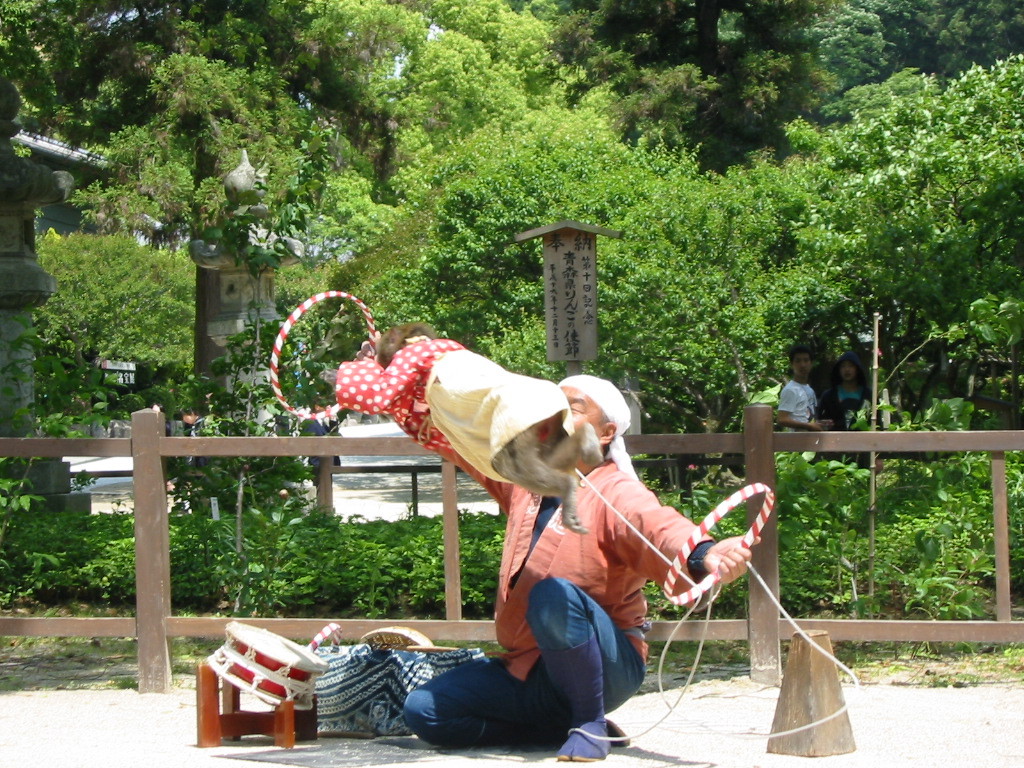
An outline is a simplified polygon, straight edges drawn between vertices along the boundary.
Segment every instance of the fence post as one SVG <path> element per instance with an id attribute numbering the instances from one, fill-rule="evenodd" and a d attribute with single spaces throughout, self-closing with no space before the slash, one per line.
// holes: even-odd
<path id="1" fill-rule="evenodd" d="M 143 410 L 132 413 L 132 447 L 135 512 L 136 631 L 138 644 L 139 693 L 168 693 L 171 689 L 170 647 L 167 632 L 167 620 L 171 612 L 170 585 L 169 540 L 165 474 L 159 444 L 164 435 L 162 414 L 150 410 Z"/>
<path id="2" fill-rule="evenodd" d="M 319 463 L 316 471 L 317 475 L 316 497 L 318 510 L 334 514 L 334 506 L 333 469 L 334 456 L 320 456 Z"/>
<path id="3" fill-rule="evenodd" d="M 751 580 L 749 587 L 749 620 L 748 637 L 752 681 L 769 685 L 780 685 L 782 673 L 778 610 L 756 581 Z M 744 448 L 747 483 L 760 482 L 774 489 L 776 480 L 773 435 L 773 410 L 768 404 L 748 405 L 744 410 Z M 777 515 L 773 514 L 761 532 L 761 542 L 753 548 L 752 564 L 775 596 L 779 595 Z M 758 497 L 748 502 L 747 518 L 749 524 L 753 522 L 762 503 Z"/>

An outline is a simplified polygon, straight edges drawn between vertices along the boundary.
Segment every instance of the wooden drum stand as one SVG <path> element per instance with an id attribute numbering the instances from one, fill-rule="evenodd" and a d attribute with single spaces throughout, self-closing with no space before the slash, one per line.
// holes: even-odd
<path id="1" fill-rule="evenodd" d="M 317 739 L 317 709 L 315 695 L 311 709 L 296 709 L 294 700 L 289 699 L 281 702 L 268 711 L 249 711 L 240 709 L 240 689 L 227 681 L 221 686 L 222 682 L 212 667 L 207 663 L 199 663 L 197 670 L 197 747 L 220 747 L 224 739 L 238 740 L 245 735 L 264 735 L 273 737 L 275 746 L 292 749 L 297 741 L 313 741 Z"/>

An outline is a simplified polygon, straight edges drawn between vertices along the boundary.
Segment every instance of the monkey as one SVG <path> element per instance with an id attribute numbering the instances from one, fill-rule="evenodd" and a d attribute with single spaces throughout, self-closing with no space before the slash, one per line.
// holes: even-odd
<path id="1" fill-rule="evenodd" d="M 428 428 L 439 431 L 461 456 L 483 474 L 498 480 L 506 480 L 541 495 L 562 498 L 562 525 L 578 533 L 587 533 L 576 512 L 576 466 L 581 459 L 588 464 L 598 464 L 604 456 L 594 428 L 588 423 L 570 433 L 566 428 L 569 406 L 557 385 L 551 382 L 511 373 L 486 358 L 464 349 L 456 342 L 441 340 L 445 347 L 432 359 L 424 347 L 416 376 L 422 399 L 416 404 Z M 504 422 L 514 405 L 505 406 L 500 402 L 505 393 L 537 393 L 537 398 L 527 397 L 546 409 L 544 418 L 527 425 L 508 439 L 494 438 L 490 432 L 495 422 L 482 423 L 491 414 L 502 413 Z M 395 326 L 382 333 L 376 341 L 375 361 L 386 372 L 398 353 L 421 342 L 439 339 L 436 330 L 428 323 L 414 322 Z M 489 403 L 488 407 L 473 411 L 475 401 L 462 396 L 460 386 L 462 378 L 470 381 L 469 390 Z M 423 443 L 423 424 L 412 430 L 391 411 L 401 427 Z M 369 353 L 365 343 L 357 358 L 366 359 Z M 501 440 L 501 446 L 493 450 L 495 440 Z M 339 368 L 339 381 L 342 372 L 349 363 Z M 463 407 L 470 409 L 471 414 L 462 413 Z"/>
<path id="2" fill-rule="evenodd" d="M 438 334 L 429 323 L 414 322 L 395 326 L 378 335 L 375 342 L 371 341 L 364 341 L 356 359 L 364 359 L 372 355 L 382 368 L 387 368 L 397 351 L 418 341 L 438 338 Z M 331 368 L 320 373 L 320 378 L 334 386 L 337 379 L 337 369 Z"/>
<path id="3" fill-rule="evenodd" d="M 571 434 L 567 434 L 558 415 L 549 418 L 516 435 L 492 457 L 492 465 L 499 473 L 518 485 L 543 496 L 556 496 L 562 499 L 562 525 L 578 533 L 586 533 L 587 529 L 579 519 L 576 509 L 576 491 L 578 483 L 575 473 L 577 464 L 581 458 L 588 465 L 599 464 L 604 457 L 592 424 L 586 422 Z"/>
<path id="4" fill-rule="evenodd" d="M 398 350 L 422 340 L 439 338 L 437 332 L 430 324 L 421 322 L 413 322 L 392 327 L 382 334 L 376 342 L 376 359 L 382 368 L 387 368 Z"/>

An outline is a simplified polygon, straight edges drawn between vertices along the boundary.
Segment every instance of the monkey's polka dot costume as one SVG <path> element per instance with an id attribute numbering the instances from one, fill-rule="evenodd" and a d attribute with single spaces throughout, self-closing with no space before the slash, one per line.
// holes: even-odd
<path id="1" fill-rule="evenodd" d="M 413 343 L 397 351 L 386 369 L 373 359 L 344 363 L 338 369 L 335 392 L 339 406 L 365 413 L 390 415 L 402 429 L 425 448 L 444 454 L 457 454 L 487 477 L 508 482 L 492 465 L 493 458 L 513 437 L 557 414 L 565 433 L 572 434 L 574 428 L 567 398 L 556 383 L 509 372 L 490 360 L 467 350 L 460 343 L 447 339 L 430 339 Z"/>
<path id="2" fill-rule="evenodd" d="M 342 364 L 338 370 L 335 389 L 335 396 L 340 407 L 372 415 L 389 414 L 404 431 L 429 450 L 451 452 L 451 445 L 442 433 L 429 422 L 430 409 L 426 401 L 426 385 L 433 366 L 437 359 L 448 352 L 465 349 L 460 343 L 447 339 L 433 339 L 412 344 L 397 351 L 388 367 L 384 369 L 372 358 Z"/>

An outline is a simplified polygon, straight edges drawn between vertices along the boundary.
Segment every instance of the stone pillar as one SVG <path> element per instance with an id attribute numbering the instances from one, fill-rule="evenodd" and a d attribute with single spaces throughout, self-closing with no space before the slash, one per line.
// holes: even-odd
<path id="1" fill-rule="evenodd" d="M 72 176 L 65 171 L 53 171 L 28 159 L 16 155 L 11 140 L 20 130 L 16 117 L 21 105 L 20 96 L 12 83 L 0 77 L 0 437 L 22 437 L 30 434 L 33 426 L 30 417 L 21 414 L 34 403 L 33 368 L 34 352 L 25 343 L 25 333 L 32 325 L 31 309 L 46 302 L 57 288 L 55 279 L 40 267 L 35 250 L 35 212 L 40 206 L 66 201 L 73 187 Z M 70 469 L 68 463 L 58 460 L 46 459 L 34 461 L 29 476 L 32 492 L 45 498 L 47 508 L 89 511 L 90 495 L 70 493 Z"/>
<path id="2" fill-rule="evenodd" d="M 264 192 L 261 175 L 250 163 L 246 150 L 241 150 L 241 163 L 224 178 L 224 190 L 229 206 L 235 206 L 226 216 L 227 223 L 250 222 L 240 237 L 212 242 L 196 239 L 189 243 L 190 258 L 203 270 L 216 270 L 219 289 L 216 296 L 210 297 L 217 308 L 206 324 L 206 334 L 219 349 L 225 349 L 228 337 L 240 333 L 257 320 L 275 320 L 278 316 L 275 304 L 275 268 L 263 268 L 256 277 L 239 257 L 239 239 L 247 238 L 249 246 L 270 250 L 278 240 L 284 245 L 285 257 L 280 259 L 279 267 L 295 264 L 304 252 L 304 244 L 292 238 L 281 237 L 259 224 L 269 216 L 269 210 L 262 202 Z M 268 374 L 263 366 L 251 373 L 249 383 L 268 383 Z M 258 421 L 269 423 L 272 415 L 262 409 L 257 416 Z M 235 382 L 221 381 L 229 390 Z"/>

